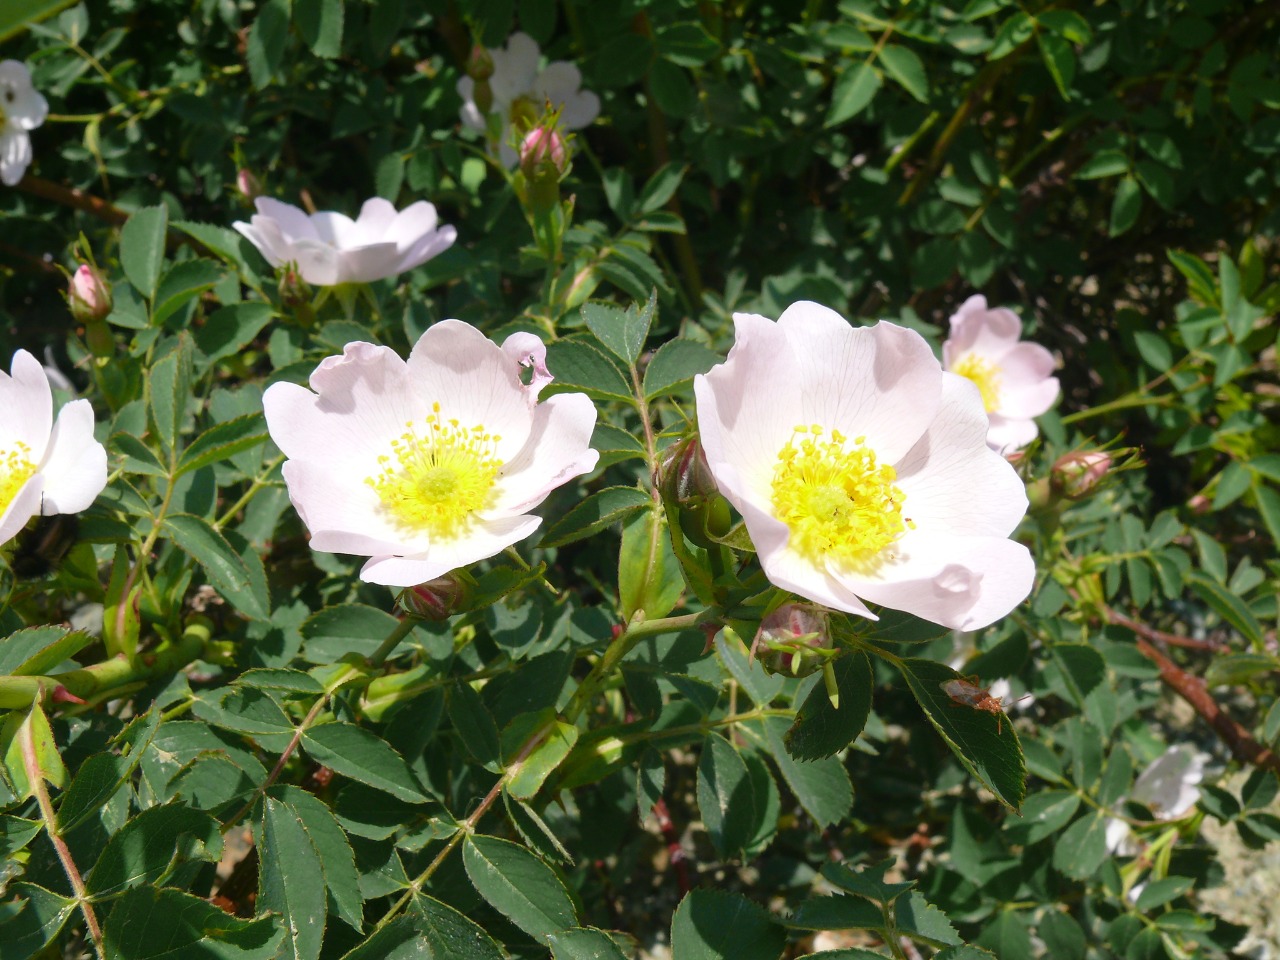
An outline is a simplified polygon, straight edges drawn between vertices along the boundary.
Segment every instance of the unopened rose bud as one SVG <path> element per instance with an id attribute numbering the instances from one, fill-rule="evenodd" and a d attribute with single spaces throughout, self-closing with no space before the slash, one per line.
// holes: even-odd
<path id="1" fill-rule="evenodd" d="M 81 264 L 72 276 L 67 293 L 68 304 L 75 319 L 81 323 L 90 324 L 105 320 L 112 310 L 112 298 L 109 285 L 94 268 L 87 264 Z"/>
<path id="2" fill-rule="evenodd" d="M 1075 500 L 1083 499 L 1093 493 L 1112 465 L 1112 458 L 1108 453 L 1101 451 L 1072 452 L 1063 456 L 1052 466 L 1050 475 L 1052 488 L 1055 493 L 1068 499 Z"/>
<path id="3" fill-rule="evenodd" d="M 473 47 L 466 64 L 466 74 L 476 81 L 487 81 L 493 76 L 495 69 L 494 61 L 491 52 L 483 46 L 478 44 Z"/>
<path id="4" fill-rule="evenodd" d="M 664 450 L 659 462 L 657 483 L 663 496 L 681 505 L 689 503 L 692 499 L 714 497 L 719 491 L 704 452 L 697 437 L 690 436 L 671 445 Z"/>
<path id="5" fill-rule="evenodd" d="M 295 265 L 289 263 L 280 269 L 278 280 L 278 290 L 281 301 L 284 305 L 295 308 L 310 304 L 312 292 L 309 286 L 302 278 Z"/>
<path id="6" fill-rule="evenodd" d="M 519 154 L 521 171 L 529 181 L 559 181 L 568 169 L 569 152 L 563 136 L 554 128 L 538 125 L 527 133 L 521 143 Z"/>
<path id="7" fill-rule="evenodd" d="M 470 593 L 464 584 L 450 573 L 428 582 L 407 588 L 398 595 L 398 604 L 408 615 L 422 619 L 436 621 L 446 620 L 463 606 Z"/>
<path id="8" fill-rule="evenodd" d="M 258 179 L 250 170 L 243 168 L 237 172 L 236 179 L 237 189 L 243 199 L 250 204 L 260 196 L 263 192 L 261 183 Z"/>
<path id="9" fill-rule="evenodd" d="M 811 604 L 787 603 L 764 618 L 751 648 L 751 655 L 759 661 L 766 671 L 794 676 L 806 676 L 820 669 L 829 662 L 832 647 L 829 626 L 829 613 L 823 608 Z"/>

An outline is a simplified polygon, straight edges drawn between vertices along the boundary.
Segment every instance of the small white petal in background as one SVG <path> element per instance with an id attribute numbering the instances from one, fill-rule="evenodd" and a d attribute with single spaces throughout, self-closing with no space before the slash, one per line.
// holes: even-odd
<path id="1" fill-rule="evenodd" d="M 48 113 L 47 101 L 32 85 L 30 72 L 24 63 L 14 60 L 0 61 L 0 181 L 9 186 L 16 185 L 22 178 L 32 159 L 32 150 L 28 132 L 41 126 Z"/>
<path id="2" fill-rule="evenodd" d="M 1142 771 L 1135 781 L 1128 798 L 1149 808 L 1158 821 L 1172 821 L 1180 819 L 1190 813 L 1200 798 L 1199 785 L 1202 781 L 1208 756 L 1183 743 L 1171 747 Z M 1138 847 L 1130 838 L 1131 830 L 1128 824 L 1116 818 L 1108 820 L 1106 831 L 1106 843 L 1109 852 L 1130 856 L 1138 853 Z"/>
<path id="3" fill-rule="evenodd" d="M 735 342 L 725 362 L 694 379 L 699 431 L 709 467 L 722 493 L 742 514 L 766 575 L 775 585 L 832 608 L 870 617 L 867 600 L 957 629 L 974 631 L 1004 616 L 1029 594 L 1035 567 L 1027 548 L 1008 538 L 1027 510 L 1025 488 L 1010 465 L 986 446 L 987 420 L 977 389 L 964 378 L 945 373 L 922 336 L 887 322 L 857 329 L 827 307 L 803 301 L 788 308 L 776 323 L 758 315 L 735 314 Z"/>
<path id="4" fill-rule="evenodd" d="M 507 168 L 513 167 L 519 157 L 512 144 L 511 125 L 516 118 L 526 118 L 530 123 L 542 116 L 549 102 L 551 110 L 560 110 L 560 128 L 567 131 L 583 129 L 595 120 L 600 110 L 600 99 L 595 93 L 581 89 L 581 74 L 576 66 L 566 61 L 554 61 L 539 70 L 540 54 L 539 44 L 526 34 L 518 32 L 509 37 L 505 47 L 489 50 L 493 63 L 493 73 L 488 82 L 492 91 L 492 104 L 488 113 L 500 116 L 501 128 L 497 143 L 499 157 Z M 475 81 L 469 76 L 459 79 L 457 90 L 464 103 L 459 114 L 465 127 L 483 131 L 488 127 L 487 115 L 476 104 Z"/>
<path id="5" fill-rule="evenodd" d="M 37 514 L 49 515 L 81 512 L 88 507 L 107 483 L 107 460 L 105 448 L 93 438 L 94 416 L 89 401 L 81 399 L 64 404 L 54 420 L 51 384 L 39 360 L 23 349 L 13 356 L 9 375 L 0 370 L 0 409 L 6 412 L 0 419 L 0 545 L 10 540 Z"/>
<path id="6" fill-rule="evenodd" d="M 414 586 L 495 554 L 534 533 L 542 519 L 529 514 L 553 489 L 593 468 L 599 455 L 588 446 L 597 415 L 593 403 L 582 393 L 560 394 L 540 403 L 535 400 L 545 381 L 545 349 L 529 334 L 499 347 L 470 324 L 448 319 L 430 327 L 415 345 L 407 362 L 389 348 L 361 342 L 347 344 L 342 355 L 326 358 L 312 374 L 309 388 L 278 382 L 262 398 L 271 436 L 288 458 L 283 470 L 290 498 L 310 532 L 313 550 L 370 556 L 360 574 L 366 581 L 393 586 Z M 522 383 L 521 365 L 533 366 L 533 382 Z"/>
<path id="7" fill-rule="evenodd" d="M 950 337 L 943 343 L 943 364 L 946 369 L 969 379 L 978 386 L 990 423 L 987 442 L 996 452 L 1007 453 L 1026 446 L 1038 433 L 1034 418 L 1046 412 L 1058 398 L 1059 381 L 1052 376 L 1056 363 L 1052 353 L 1038 344 L 1020 342 L 1022 322 L 1013 311 L 1003 308 L 988 308 L 985 297 L 977 295 L 968 299 L 950 319 Z"/>
<path id="8" fill-rule="evenodd" d="M 333 286 L 346 283 L 365 283 L 407 272 L 449 248 L 457 238 L 454 226 L 439 225 L 435 206 L 421 200 L 398 212 L 386 199 L 372 198 L 365 202 L 356 221 L 338 212 L 323 211 L 310 215 L 296 207 L 271 198 L 259 197 L 255 202 L 257 212 L 248 223 L 236 222 L 233 227 L 252 242 L 274 268 L 295 262 L 304 281 L 315 286 Z"/>

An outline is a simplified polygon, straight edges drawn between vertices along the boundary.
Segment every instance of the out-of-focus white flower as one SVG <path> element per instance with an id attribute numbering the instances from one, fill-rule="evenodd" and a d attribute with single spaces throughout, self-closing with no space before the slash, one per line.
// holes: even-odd
<path id="1" fill-rule="evenodd" d="M 708 464 L 721 491 L 742 514 L 766 574 L 774 584 L 835 609 L 872 617 L 863 600 L 906 611 L 955 629 L 975 630 L 1005 615 L 1029 594 L 1035 567 L 1027 548 L 1007 538 L 1027 510 L 1027 494 L 1011 466 L 986 446 L 987 421 L 977 389 L 964 378 L 945 373 L 925 342 L 916 332 L 885 322 L 856 329 L 831 309 L 803 301 L 788 308 L 776 323 L 758 315 L 735 314 L 735 343 L 725 363 L 694 379 L 699 429 Z"/>
<path id="2" fill-rule="evenodd" d="M 556 60 L 539 70 L 540 52 L 538 44 L 525 33 L 517 32 L 509 37 L 505 47 L 488 50 L 492 63 L 492 72 L 487 81 L 493 101 L 486 111 L 476 103 L 476 80 L 471 76 L 464 76 L 458 81 L 457 92 L 464 102 L 460 112 L 463 125 L 484 132 L 488 126 L 488 115 L 495 114 L 501 118 L 501 129 L 496 142 L 500 160 L 509 168 L 515 165 L 518 155 L 511 143 L 511 125 L 517 121 L 517 130 L 531 125 L 542 116 L 549 103 L 551 110 L 559 110 L 560 126 L 572 132 L 588 126 L 600 113 L 600 99 L 595 93 L 581 89 L 581 73 L 573 63 Z"/>
<path id="3" fill-rule="evenodd" d="M 1137 777 L 1128 798 L 1149 808 L 1158 821 L 1171 821 L 1181 819 L 1193 809 L 1200 797 L 1199 784 L 1203 779 L 1207 755 L 1181 743 L 1169 748 Z M 1130 841 L 1130 826 L 1122 820 L 1113 818 L 1107 823 L 1106 838 L 1108 851 L 1130 856 L 1137 852 L 1137 846 Z"/>
<path id="4" fill-rule="evenodd" d="M 389 348 L 361 342 L 347 344 L 342 355 L 325 358 L 310 377 L 310 389 L 287 383 L 273 384 L 262 398 L 270 435 L 289 459 L 282 468 L 291 500 L 310 532 L 312 549 L 371 556 L 360 573 L 365 581 L 394 586 L 414 586 L 497 553 L 533 533 L 542 520 L 527 513 L 559 485 L 594 468 L 599 455 L 588 446 L 596 416 L 594 404 L 582 393 L 560 394 L 538 404 L 537 395 L 548 379 L 543 344 L 530 334 L 515 334 L 500 348 L 470 324 L 447 319 L 430 327 L 416 343 L 407 362 Z M 521 365 L 533 367 L 530 384 L 522 384 Z"/>
<path id="5" fill-rule="evenodd" d="M 997 678 L 988 689 L 988 694 L 992 697 L 1002 701 L 1005 712 L 1019 712 L 1027 710 L 1034 705 L 1036 698 L 1029 692 L 1015 698 L 1010 681 L 1006 678 Z"/>
<path id="6" fill-rule="evenodd" d="M 22 178 L 32 159 L 32 150 L 28 132 L 42 125 L 48 113 L 48 102 L 32 85 L 30 73 L 24 62 L 9 59 L 0 62 L 0 181 L 9 186 L 16 185 Z"/>
<path id="7" fill-rule="evenodd" d="M 238 221 L 232 225 L 257 247 L 273 268 L 296 262 L 303 281 L 318 286 L 371 282 L 410 270 L 446 250 L 457 239 L 454 226 L 440 226 L 434 205 L 420 200 L 398 213 L 390 202 L 379 197 L 366 200 L 356 221 L 338 212 L 323 211 L 310 215 L 296 207 L 271 198 L 259 197 L 255 202 L 257 212 L 248 223 Z"/>
<path id="8" fill-rule="evenodd" d="M 943 364 L 946 369 L 969 379 L 978 386 L 983 404 L 990 421 L 987 443 L 998 452 L 1013 451 L 1030 443 L 1038 435 L 1034 419 L 1052 406 L 1059 393 L 1058 380 L 1052 376 L 1056 363 L 1052 354 L 1039 344 L 1020 342 L 1022 323 L 1014 312 L 1005 308 L 989 309 L 984 296 L 976 295 L 966 300 L 950 319 L 950 337 L 943 343 Z"/>
<path id="9" fill-rule="evenodd" d="M 107 460 L 105 448 L 93 438 L 94 414 L 88 400 L 75 400 L 64 405 L 54 420 L 51 385 L 39 360 L 23 349 L 13 356 L 9 375 L 0 370 L 0 450 L 0 545 L 13 538 L 33 516 L 81 512 L 89 506 L 107 483 Z"/>

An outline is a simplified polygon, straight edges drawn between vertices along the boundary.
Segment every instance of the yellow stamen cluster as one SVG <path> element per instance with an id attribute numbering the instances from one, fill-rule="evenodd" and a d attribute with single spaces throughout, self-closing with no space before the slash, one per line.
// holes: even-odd
<path id="1" fill-rule="evenodd" d="M 791 530 L 791 545 L 802 555 L 817 563 L 830 560 L 845 568 L 872 568 L 885 550 L 915 524 L 902 516 L 904 494 L 895 484 L 896 471 L 890 464 L 879 465 L 874 451 L 865 446 L 865 437 L 858 437 L 850 444 L 839 431 L 831 431 L 831 439 L 824 439 L 822 425 L 797 426 L 792 437 L 779 453 L 772 483 L 772 505 L 776 516 Z"/>
<path id="2" fill-rule="evenodd" d="M 541 114 L 541 106 L 532 96 L 524 95 L 516 98 L 511 102 L 508 112 L 508 119 L 517 130 L 523 132 L 535 125 Z"/>
<path id="3" fill-rule="evenodd" d="M 470 527 L 474 513 L 490 504 L 496 479 L 503 464 L 495 455 L 501 436 L 490 434 L 482 425 L 464 427 L 456 420 L 442 418 L 440 403 L 435 403 L 432 414 L 426 418 L 426 432 L 421 436 L 410 422 L 406 433 L 391 443 L 392 454 L 378 457 L 382 473 L 365 481 L 376 491 L 385 509 L 397 525 L 416 532 L 425 532 L 435 539 L 449 540 L 464 536 Z"/>
<path id="4" fill-rule="evenodd" d="M 36 471 L 36 466 L 30 459 L 30 449 L 25 443 L 17 442 L 14 449 L 10 451 L 0 450 L 0 515 L 6 510 L 22 487 Z"/>
<path id="5" fill-rule="evenodd" d="M 1000 371 L 997 365 L 972 352 L 963 355 L 950 370 L 952 372 L 970 380 L 978 387 L 985 410 L 990 413 L 996 410 L 999 405 Z"/>

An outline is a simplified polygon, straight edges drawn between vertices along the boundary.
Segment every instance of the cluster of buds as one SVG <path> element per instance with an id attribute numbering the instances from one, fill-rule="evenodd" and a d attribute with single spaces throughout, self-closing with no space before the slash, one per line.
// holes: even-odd
<path id="1" fill-rule="evenodd" d="M 473 48 L 466 64 L 466 74 L 475 81 L 474 92 L 475 105 L 482 115 L 488 115 L 493 104 L 493 94 L 489 81 L 495 70 L 494 60 L 490 51 L 478 43 Z"/>
<path id="2" fill-rule="evenodd" d="M 113 307 L 110 285 L 96 268 L 88 264 L 80 264 L 71 277 L 66 295 L 69 308 L 74 318 L 85 325 L 85 339 L 91 353 L 98 357 L 108 357 L 113 354 L 114 342 L 106 321 Z"/>
<path id="3" fill-rule="evenodd" d="M 522 173 L 529 181 L 549 181 L 557 183 L 565 176 L 569 167 L 569 150 L 565 139 L 553 122 L 549 124 L 544 122 L 536 125 L 525 134 L 519 147 L 519 166 Z"/>

